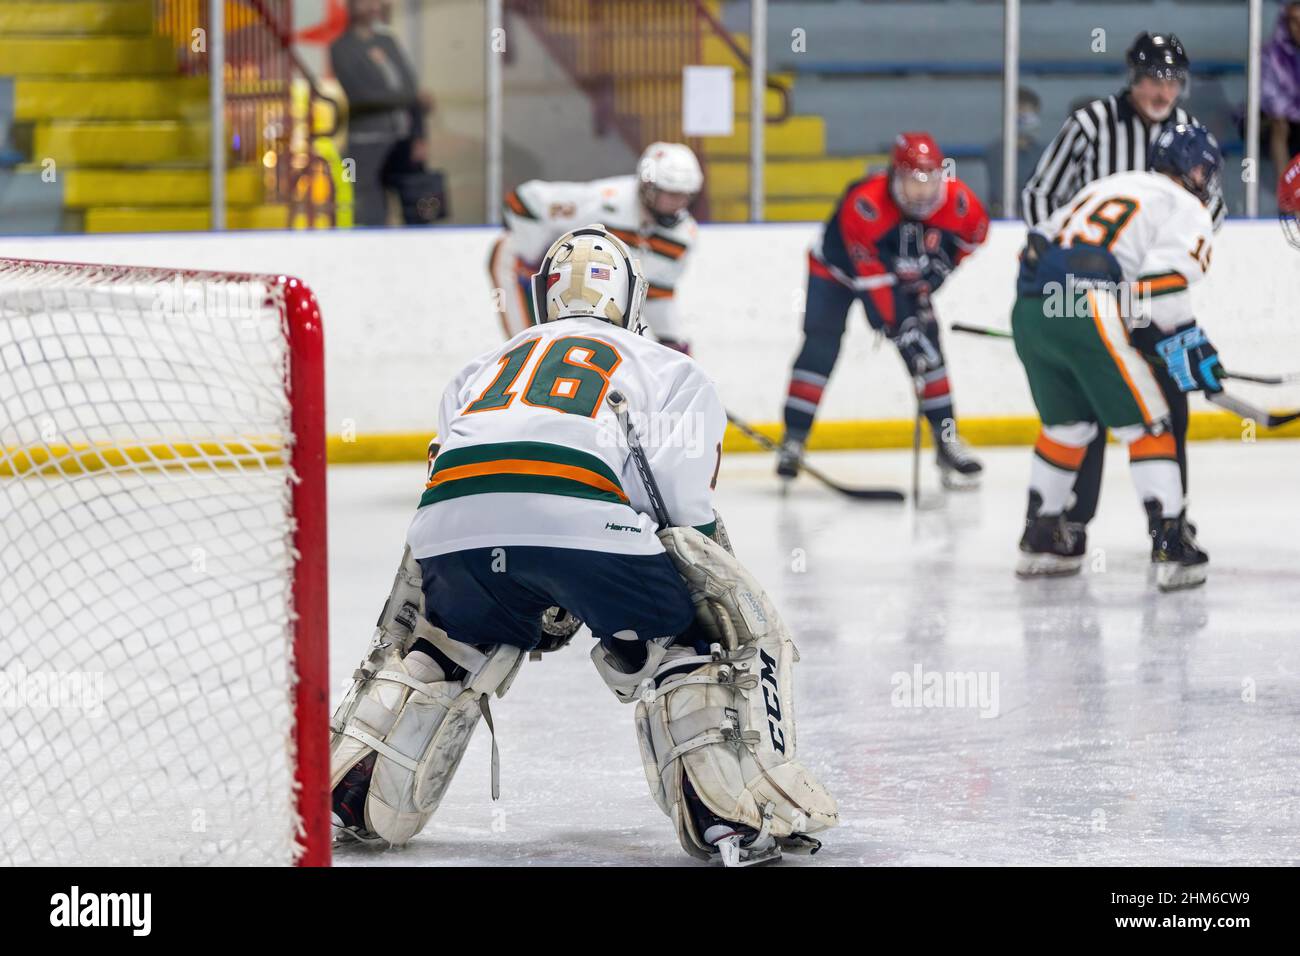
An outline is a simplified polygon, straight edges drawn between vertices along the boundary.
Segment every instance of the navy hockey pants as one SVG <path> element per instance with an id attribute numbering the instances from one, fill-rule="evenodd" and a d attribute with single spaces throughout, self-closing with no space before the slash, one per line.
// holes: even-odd
<path id="1" fill-rule="evenodd" d="M 694 621 L 694 609 L 685 584 L 667 555 L 630 555 L 541 546 L 506 546 L 466 550 L 420 559 L 427 616 L 454 640 L 476 645 L 504 643 L 531 650 L 541 642 L 541 617 L 550 606 L 560 606 L 583 621 L 607 647 L 631 639 L 626 633 L 616 642 L 614 634 L 631 631 L 638 642 L 685 633 Z"/>

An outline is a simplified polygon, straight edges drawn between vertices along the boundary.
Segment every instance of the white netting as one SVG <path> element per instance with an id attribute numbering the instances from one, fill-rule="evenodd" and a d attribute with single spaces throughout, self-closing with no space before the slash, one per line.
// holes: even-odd
<path id="1" fill-rule="evenodd" d="M 288 863 L 295 854 L 292 744 L 291 505 L 286 440 L 290 436 L 285 319 L 276 284 L 257 280 L 0 261 L 0 780 L 0 863 Z"/>

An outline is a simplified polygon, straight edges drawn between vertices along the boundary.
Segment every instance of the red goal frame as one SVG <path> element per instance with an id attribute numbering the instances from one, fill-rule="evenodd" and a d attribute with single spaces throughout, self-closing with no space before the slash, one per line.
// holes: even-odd
<path id="1" fill-rule="evenodd" d="M 288 373 L 285 385 L 290 398 L 290 424 L 292 438 L 289 461 L 295 479 L 292 485 L 292 544 L 296 557 L 291 588 L 293 631 L 292 637 L 294 784 L 299 827 L 295 840 L 300 850 L 296 865 L 318 867 L 331 865 L 331 814 L 329 780 L 329 631 L 326 484 L 327 445 L 325 425 L 324 337 L 319 306 L 312 290 L 302 281 L 291 276 L 0 257 L 1 262 L 74 270 L 108 281 L 145 276 L 160 279 L 261 281 L 280 291 L 283 303 L 282 317 L 288 341 Z"/>
<path id="2" fill-rule="evenodd" d="M 291 426 L 294 438 L 290 464 L 297 479 L 292 490 L 294 522 L 293 545 L 297 555 L 293 584 L 294 625 L 293 654 L 296 683 L 294 689 L 295 778 L 302 853 L 298 866 L 330 866 L 331 840 L 329 788 L 328 593 L 324 339 L 319 307 L 314 293 L 299 279 L 279 275 L 274 281 L 282 288 L 290 358 L 289 379 Z"/>

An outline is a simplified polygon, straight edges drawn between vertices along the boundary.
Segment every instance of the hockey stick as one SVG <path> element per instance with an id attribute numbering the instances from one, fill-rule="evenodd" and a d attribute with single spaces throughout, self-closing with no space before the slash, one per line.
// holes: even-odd
<path id="1" fill-rule="evenodd" d="M 1276 428 L 1296 420 L 1300 418 L 1300 410 L 1279 414 L 1275 414 L 1234 397 L 1222 392 L 1215 394 L 1210 394 L 1206 396 L 1208 400 L 1226 410 L 1234 413 L 1245 419 L 1256 421 L 1268 428 Z"/>
<path id="2" fill-rule="evenodd" d="M 986 327 L 976 326 L 957 322 L 950 324 L 950 330 L 956 332 L 960 332 L 998 338 L 1009 339 L 1013 338 L 1012 332 Z"/>
<path id="3" fill-rule="evenodd" d="M 814 478 L 833 490 L 848 497 L 861 500 L 900 502 L 905 501 L 906 497 L 902 492 L 892 489 L 855 488 L 840 484 L 807 463 L 800 461 L 800 468 Z M 731 413 L 727 412 L 728 421 L 754 442 L 769 451 L 779 451 L 779 445 Z"/>
<path id="4" fill-rule="evenodd" d="M 914 380 L 917 401 L 912 441 L 912 502 L 919 504 L 920 500 L 920 463 L 922 443 L 922 421 L 924 417 L 922 407 L 924 380 L 922 376 L 917 376 Z"/>
<path id="5" fill-rule="evenodd" d="M 1276 428 L 1300 418 L 1300 411 L 1276 414 L 1221 392 L 1216 394 L 1207 394 L 1208 400 L 1224 409 L 1260 423 L 1269 428 Z M 1278 385 L 1300 380 L 1300 373 L 1275 376 L 1269 376 L 1223 371 L 1220 377 L 1226 380 L 1236 380 L 1268 385 Z M 951 330 L 999 338 L 1012 338 L 1012 334 L 1001 330 L 958 323 L 952 323 Z"/>
<path id="6" fill-rule="evenodd" d="M 1300 381 L 1300 373 L 1291 373 L 1280 375 L 1262 375 L 1238 372 L 1225 371 L 1221 373 L 1220 377 L 1226 380 L 1236 380 L 1266 385 L 1276 385 L 1287 384 Z M 986 327 L 976 326 L 963 323 L 953 322 L 950 327 L 952 331 L 1005 339 L 1013 339 L 1013 334 L 1007 331 Z"/>
<path id="7" fill-rule="evenodd" d="M 1221 374 L 1221 378 L 1243 381 L 1266 385 L 1279 385 L 1300 381 L 1300 373 L 1292 373 L 1281 375 L 1260 375 L 1235 372 L 1229 372 L 1225 370 Z"/>
<path id="8" fill-rule="evenodd" d="M 672 523 L 656 481 L 638 437 L 634 424 L 630 421 L 626 397 L 619 390 L 612 390 L 607 397 L 607 402 L 615 413 L 628 444 L 629 449 L 650 501 L 656 522 L 661 529 L 670 527 Z"/>

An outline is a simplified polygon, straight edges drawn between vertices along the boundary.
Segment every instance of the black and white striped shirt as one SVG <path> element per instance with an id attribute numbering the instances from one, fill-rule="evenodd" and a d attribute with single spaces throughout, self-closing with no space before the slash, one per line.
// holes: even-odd
<path id="1" fill-rule="evenodd" d="M 1022 216 L 1030 227 L 1040 224 L 1088 183 L 1114 173 L 1146 169 L 1150 147 L 1165 127 L 1180 123 L 1197 123 L 1196 119 L 1181 107 L 1175 107 L 1168 118 L 1161 122 L 1148 121 L 1133 107 L 1127 92 L 1095 100 L 1074 112 L 1040 158 L 1036 170 L 1022 192 Z M 1221 191 L 1211 199 L 1209 210 L 1217 231 L 1227 213 Z"/>

